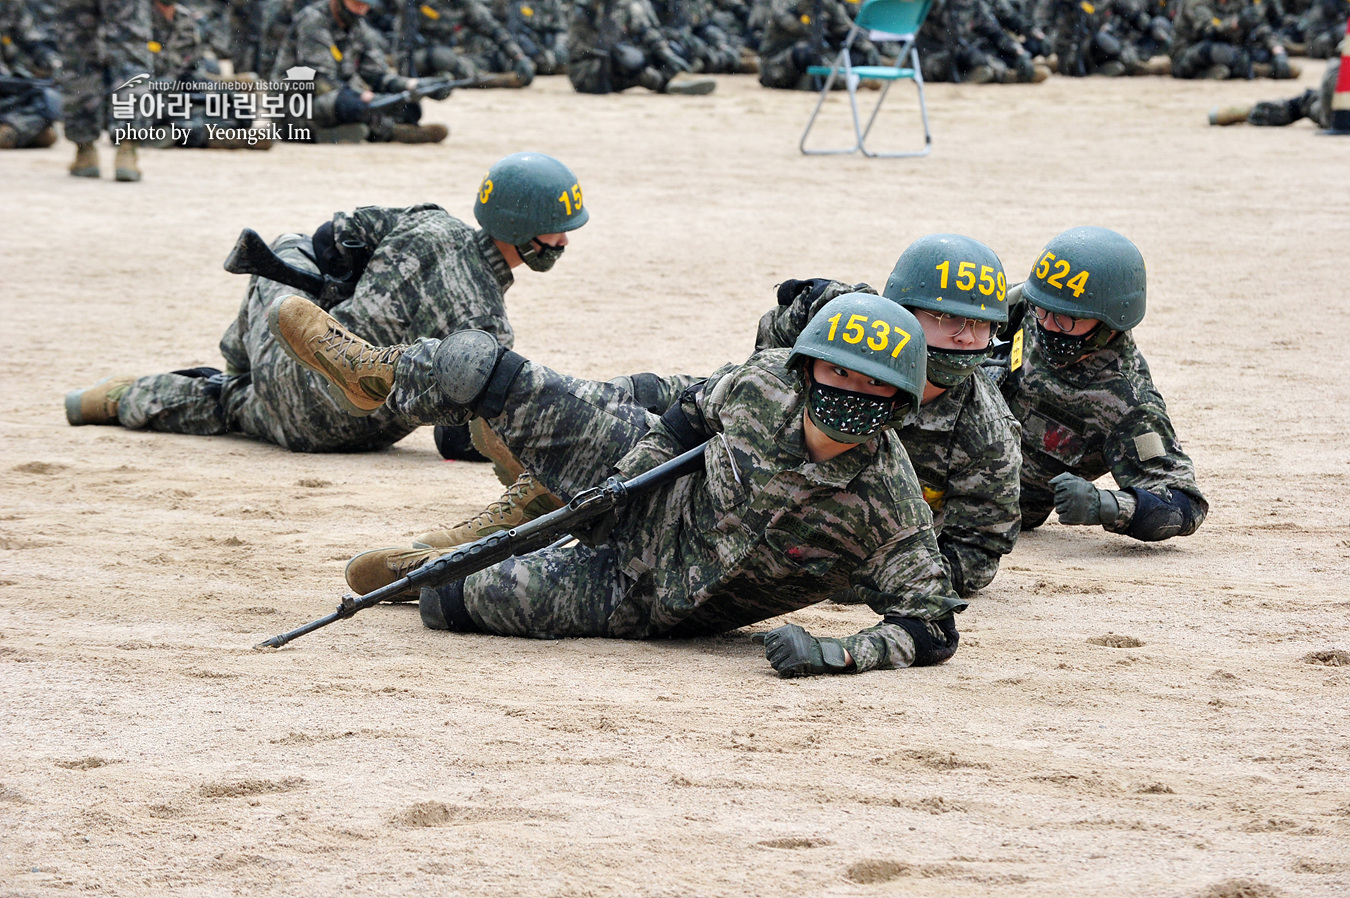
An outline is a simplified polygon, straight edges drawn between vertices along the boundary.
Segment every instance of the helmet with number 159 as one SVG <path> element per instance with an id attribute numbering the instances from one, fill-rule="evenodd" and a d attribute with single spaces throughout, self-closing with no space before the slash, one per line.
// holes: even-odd
<path id="1" fill-rule="evenodd" d="M 536 270 L 547 270 L 561 253 L 561 248 L 541 248 L 534 239 L 541 235 L 566 232 L 579 228 L 587 222 L 590 214 L 583 204 L 583 193 L 575 174 L 556 158 L 541 153 L 523 152 L 504 157 L 493 165 L 480 185 L 474 207 L 475 218 L 489 236 L 515 247 L 527 265 Z"/>
<path id="2" fill-rule="evenodd" d="M 1144 260 L 1138 248 L 1121 234 L 1103 227 L 1074 227 L 1056 236 L 1044 247 L 1022 289 L 1023 298 L 1034 306 L 1076 318 L 1101 320 L 1113 331 L 1128 331 L 1144 318 L 1146 299 L 1146 273 Z"/>
<path id="3" fill-rule="evenodd" d="M 833 299 L 820 309 L 798 336 L 788 361 L 789 366 L 811 359 L 820 359 L 899 388 L 893 422 L 921 403 L 926 377 L 926 342 L 922 328 L 909 311 L 884 297 L 862 293 L 848 293 Z"/>
<path id="4" fill-rule="evenodd" d="M 1006 300 L 1006 276 L 1000 259 L 990 247 L 972 238 L 954 234 L 932 234 L 917 239 L 900 256 L 883 290 L 884 296 L 910 309 L 918 308 L 941 314 L 1000 323 L 1008 321 L 1008 304 Z"/>

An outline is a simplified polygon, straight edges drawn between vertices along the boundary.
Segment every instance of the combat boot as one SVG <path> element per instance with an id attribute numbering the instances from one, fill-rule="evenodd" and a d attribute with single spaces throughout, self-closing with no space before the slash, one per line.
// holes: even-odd
<path id="1" fill-rule="evenodd" d="M 760 70 L 760 64 L 758 55 L 748 47 L 743 47 L 740 52 L 739 59 L 735 68 L 736 72 L 742 74 L 758 74 Z"/>
<path id="2" fill-rule="evenodd" d="M 716 81 L 710 77 L 680 73 L 669 80 L 662 89 L 663 93 L 679 95 L 707 95 L 713 93 L 716 88 Z"/>
<path id="3" fill-rule="evenodd" d="M 436 123 L 427 125 L 400 123 L 395 123 L 392 129 L 392 141 L 407 144 L 440 143 L 448 137 L 449 130 L 445 125 Z"/>
<path id="4" fill-rule="evenodd" d="M 118 143 L 114 162 L 116 182 L 139 182 L 142 176 L 138 164 L 136 143 L 124 141 Z"/>
<path id="5" fill-rule="evenodd" d="M 1227 126 L 1246 122 L 1252 107 L 1242 106 L 1234 106 L 1222 108 L 1216 107 L 1209 112 L 1208 121 L 1211 126 Z"/>
<path id="6" fill-rule="evenodd" d="M 472 542 L 497 532 L 508 530 L 562 507 L 564 503 L 540 483 L 527 470 L 510 486 L 499 500 L 488 505 L 482 512 L 451 528 L 422 534 L 415 539 L 414 546 L 441 550 Z"/>
<path id="7" fill-rule="evenodd" d="M 233 150 L 237 149 L 266 151 L 271 149 L 272 144 L 271 138 L 262 138 L 254 139 L 251 143 L 245 138 L 209 138 L 206 143 L 207 149 L 226 149 Z"/>
<path id="8" fill-rule="evenodd" d="M 986 84 L 994 81 L 996 77 L 993 68 L 987 65 L 979 65 L 972 68 L 965 76 L 964 81 L 970 84 Z"/>
<path id="9" fill-rule="evenodd" d="M 101 178 L 97 151 L 94 142 L 77 144 L 77 152 L 74 160 L 68 169 L 72 176 L 88 178 Z"/>
<path id="10" fill-rule="evenodd" d="M 17 130 L 10 125 L 0 124 L 0 149 L 14 149 L 18 147 L 19 135 Z"/>
<path id="11" fill-rule="evenodd" d="M 474 449 L 492 463 L 495 475 L 504 487 L 510 487 L 526 471 L 523 463 L 514 455 L 501 437 L 487 425 L 483 418 L 474 418 L 469 424 L 470 441 Z"/>
<path id="12" fill-rule="evenodd" d="M 57 142 L 58 138 L 56 131 L 53 127 L 48 126 L 33 139 L 31 146 L 37 148 L 47 148 L 52 146 Z"/>
<path id="13" fill-rule="evenodd" d="M 1038 84 L 1043 82 L 1049 78 L 1052 73 L 1051 67 L 1044 63 L 1034 63 L 1031 82 Z"/>
<path id="14" fill-rule="evenodd" d="M 103 379 L 90 388 L 68 393 L 65 398 L 65 412 L 70 425 L 75 426 L 94 424 L 118 424 L 118 410 L 120 401 L 136 378 L 132 376 L 116 376 Z"/>
<path id="15" fill-rule="evenodd" d="M 1229 80 L 1232 76 L 1232 71 L 1227 65 L 1215 65 L 1201 73 L 1200 77 L 1204 79 L 1213 80 Z"/>
<path id="16" fill-rule="evenodd" d="M 1160 55 L 1153 57 L 1143 64 L 1136 73 L 1141 75 L 1160 76 L 1170 76 L 1172 72 L 1172 61 L 1170 57 Z"/>
<path id="17" fill-rule="evenodd" d="M 1127 68 L 1125 64 L 1119 60 L 1108 60 L 1097 67 L 1097 69 L 1093 74 L 1103 77 L 1120 77 L 1126 74 Z"/>
<path id="18" fill-rule="evenodd" d="M 297 362 L 323 376 L 330 395 L 348 412 L 357 416 L 368 416 L 382 407 L 394 384 L 394 367 L 407 346 L 376 347 L 347 330 L 334 318 L 313 302 L 296 295 L 288 295 L 275 300 L 268 309 L 269 329 L 285 352 Z"/>
<path id="19" fill-rule="evenodd" d="M 414 549 L 398 548 L 388 548 L 368 551 L 356 555 L 348 562 L 344 573 L 347 584 L 355 595 L 364 595 L 388 585 L 410 573 L 443 553 L 441 549 L 427 548 Z M 415 587 L 399 594 L 391 600 L 403 600 L 417 597 L 421 587 Z"/>

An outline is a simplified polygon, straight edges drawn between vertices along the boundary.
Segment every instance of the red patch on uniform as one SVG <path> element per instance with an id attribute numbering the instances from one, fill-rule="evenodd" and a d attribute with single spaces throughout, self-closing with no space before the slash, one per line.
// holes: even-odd
<path id="1" fill-rule="evenodd" d="M 793 561 L 800 561 L 802 557 L 802 552 L 801 548 L 797 546 L 793 546 L 787 550 L 787 554 Z"/>
<path id="2" fill-rule="evenodd" d="M 1062 450 L 1069 449 L 1076 439 L 1076 435 L 1073 431 L 1056 424 L 1046 429 L 1043 439 L 1043 445 L 1046 451 L 1052 453 L 1057 453 Z"/>

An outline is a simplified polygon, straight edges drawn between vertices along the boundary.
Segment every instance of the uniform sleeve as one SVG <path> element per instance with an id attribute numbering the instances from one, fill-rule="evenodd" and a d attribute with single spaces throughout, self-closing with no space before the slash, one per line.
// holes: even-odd
<path id="1" fill-rule="evenodd" d="M 322 27 L 317 18 L 309 18 L 295 31 L 295 65 L 308 66 L 315 70 L 316 93 L 324 93 L 341 88 L 343 86 L 336 56 L 337 49 L 330 30 Z"/>
<path id="2" fill-rule="evenodd" d="M 1165 501 L 1170 501 L 1170 490 L 1178 490 L 1190 498 L 1196 520 L 1192 530 L 1202 522 L 1208 510 L 1208 503 L 1198 487 L 1193 463 L 1183 450 L 1160 397 L 1154 394 L 1155 401 L 1143 404 L 1122 419 L 1110 435 L 1104 447 L 1104 454 L 1112 476 L 1123 490 L 1134 488 L 1152 493 Z M 1123 530 L 1131 523 L 1125 520 L 1111 530 Z"/>
<path id="3" fill-rule="evenodd" d="M 488 38 L 513 60 L 517 59 L 524 55 L 519 45 L 506 27 L 496 19 L 486 5 L 476 0 L 467 0 L 467 21 L 474 30 Z"/>
<path id="4" fill-rule="evenodd" d="M 362 46 L 361 56 L 359 63 L 358 74 L 376 93 L 391 93 L 406 90 L 408 79 L 396 74 L 388 63 L 383 38 L 365 20 L 360 20 L 354 28 L 360 29 L 359 40 Z"/>
<path id="5" fill-rule="evenodd" d="M 791 348 L 806 325 L 825 304 L 841 295 L 852 292 L 877 293 L 872 287 L 864 283 L 851 285 L 842 281 L 823 279 L 810 279 L 796 282 L 801 285 L 796 295 L 786 304 L 779 304 L 764 315 L 760 320 L 757 332 L 755 352 L 775 348 Z M 784 288 L 792 282 L 784 282 Z"/>
<path id="6" fill-rule="evenodd" d="M 688 425 L 699 439 L 706 440 L 723 430 L 720 414 L 736 372 L 740 366 L 729 364 L 719 369 L 706 380 L 685 390 L 676 404 Z M 654 423 L 649 431 L 615 466 L 624 476 L 633 476 L 676 457 L 686 451 L 686 446 L 666 419 L 651 419 Z"/>
<path id="7" fill-rule="evenodd" d="M 841 640 L 859 672 L 872 669 L 907 667 L 915 662 L 915 643 L 908 631 L 892 620 L 896 618 L 914 618 L 924 621 L 935 621 L 964 610 L 968 603 L 958 598 L 948 580 L 930 524 L 917 529 L 904 530 L 870 557 L 850 578 L 852 590 L 885 619 L 877 625 Z M 928 510 L 916 496 L 901 503 L 919 503 L 925 516 Z M 917 516 L 919 508 L 915 506 L 908 510 Z"/>
<path id="8" fill-rule="evenodd" d="M 972 424 L 954 453 L 943 501 L 943 524 L 938 543 L 955 592 L 964 597 L 988 585 L 997 573 L 1002 556 L 1013 550 L 1020 528 L 1020 432 L 1010 415 Z M 973 377 L 985 376 L 977 371 Z"/>

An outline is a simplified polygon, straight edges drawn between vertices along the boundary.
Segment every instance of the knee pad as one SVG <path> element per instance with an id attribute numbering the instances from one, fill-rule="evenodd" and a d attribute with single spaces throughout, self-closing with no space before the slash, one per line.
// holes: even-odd
<path id="1" fill-rule="evenodd" d="M 419 610 L 421 619 L 425 627 L 430 629 L 464 633 L 476 633 L 482 631 L 467 612 L 464 597 L 465 580 L 461 579 L 438 587 L 422 587 L 419 596 Z"/>
<path id="2" fill-rule="evenodd" d="M 339 124 L 366 123 L 370 117 L 369 109 L 366 104 L 362 102 L 358 93 L 350 87 L 342 87 L 333 105 L 333 109 L 336 120 Z"/>
<path id="3" fill-rule="evenodd" d="M 1240 54 L 1239 50 L 1232 45 L 1221 43 L 1215 43 L 1210 46 L 1208 55 L 1211 63 L 1215 65 L 1223 65 L 1233 69 Z"/>
<path id="4" fill-rule="evenodd" d="M 492 334 L 479 330 L 466 330 L 452 334 L 441 341 L 434 354 L 433 363 L 437 383 L 450 401 L 485 418 L 491 418 L 501 414 L 512 383 L 526 361 L 522 356 L 503 348 Z"/>
<path id="5" fill-rule="evenodd" d="M 669 405 L 668 396 L 664 388 L 664 383 L 660 377 L 650 372 L 644 372 L 628 376 L 621 376 L 609 381 L 630 393 L 639 406 L 655 414 L 662 414 Z"/>
<path id="6" fill-rule="evenodd" d="M 615 67 L 623 76 L 634 76 L 646 68 L 646 56 L 641 50 L 629 44 L 619 43 L 614 46 L 611 57 Z"/>
<path id="7" fill-rule="evenodd" d="M 818 53 L 808 44 L 804 42 L 800 42 L 792 47 L 791 52 L 791 60 L 794 67 L 800 71 L 805 71 L 809 66 L 817 64 L 818 60 Z"/>
<path id="8" fill-rule="evenodd" d="M 1120 40 L 1112 34 L 1099 30 L 1093 37 L 1093 45 L 1099 59 L 1104 60 L 1116 59 L 1120 56 L 1123 46 Z"/>
<path id="9" fill-rule="evenodd" d="M 887 614 L 885 618 L 886 622 L 899 626 L 910 635 L 915 645 L 915 655 L 913 666 L 930 666 L 944 662 L 955 654 L 959 641 L 959 634 L 952 614 L 938 621 L 924 621 L 916 618 Z"/>
<path id="10" fill-rule="evenodd" d="M 1190 498 L 1184 493 L 1176 490 L 1169 490 L 1170 496 L 1166 500 L 1150 491 L 1132 487 L 1126 490 L 1136 498 L 1137 508 L 1125 533 L 1130 536 L 1141 541 L 1162 541 L 1178 535 L 1190 535 L 1198 526 L 1199 522 Z"/>
<path id="11" fill-rule="evenodd" d="M 444 46 L 435 46 L 426 52 L 425 63 L 428 67 L 427 74 L 438 73 L 456 74 L 459 67 L 459 60 L 455 53 L 449 48 Z"/>

